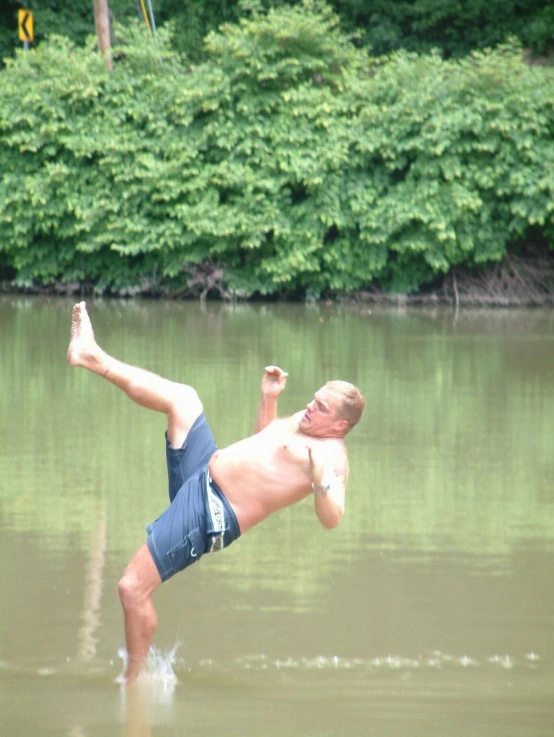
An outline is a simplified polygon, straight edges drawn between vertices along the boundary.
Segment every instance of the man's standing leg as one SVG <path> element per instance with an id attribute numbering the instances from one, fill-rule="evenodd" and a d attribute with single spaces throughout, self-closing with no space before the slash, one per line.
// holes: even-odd
<path id="1" fill-rule="evenodd" d="M 123 608 L 126 646 L 127 654 L 127 664 L 124 676 L 126 683 L 134 680 L 142 668 L 147 657 L 157 625 L 157 615 L 152 600 L 153 591 L 161 584 L 161 579 L 148 547 L 145 543 L 131 560 L 118 584 L 118 593 Z"/>
<path id="2" fill-rule="evenodd" d="M 73 308 L 70 343 L 67 358 L 70 365 L 84 368 L 103 377 L 122 390 L 135 402 L 147 408 L 165 413 L 168 419 L 168 438 L 173 448 L 181 447 L 190 429 L 203 410 L 198 394 L 192 387 L 167 380 L 157 375 L 114 359 L 104 352 L 96 342 L 85 304 L 81 302 Z M 157 617 L 152 601 L 152 593 L 162 581 L 147 545 L 143 545 L 128 565 L 119 583 L 118 590 L 124 612 L 126 644 L 128 656 L 128 663 L 125 675 L 127 681 L 133 680 L 139 672 L 147 656 L 157 624 Z"/>

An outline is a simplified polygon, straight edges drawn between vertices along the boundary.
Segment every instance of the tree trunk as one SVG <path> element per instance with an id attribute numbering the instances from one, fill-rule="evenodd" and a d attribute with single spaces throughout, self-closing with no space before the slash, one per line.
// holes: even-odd
<path id="1" fill-rule="evenodd" d="M 98 44 L 98 48 L 101 54 L 105 58 L 106 66 L 110 73 L 113 69 L 113 65 L 111 53 L 110 32 L 109 13 L 108 0 L 93 0 L 93 5 L 95 22 Z"/>

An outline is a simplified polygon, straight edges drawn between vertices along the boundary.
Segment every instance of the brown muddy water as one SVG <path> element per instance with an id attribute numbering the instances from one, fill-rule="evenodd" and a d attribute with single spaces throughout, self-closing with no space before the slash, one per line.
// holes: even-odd
<path id="1" fill-rule="evenodd" d="M 416 311 L 349 309 L 338 306 L 189 304 L 91 301 L 90 308 L 98 340 L 112 355 L 197 387 L 219 446 L 253 432 L 263 365 L 277 362 L 291 374 L 279 408 L 284 415 L 300 410 L 327 378 L 344 378 L 361 386 L 368 405 L 362 424 L 348 436 L 351 472 L 345 517 L 337 530 L 325 531 L 316 520 L 310 500 L 275 515 L 220 554 L 208 557 L 162 586 L 154 597 L 160 621 L 147 679 L 127 690 L 115 682 L 122 669 L 123 628 L 116 588 L 123 567 L 144 540 L 144 526 L 165 508 L 164 418 L 135 406 L 107 382 L 65 364 L 71 305 L 67 299 L 0 298 L 1 353 L 0 496 L 0 736 L 153 737 L 216 734 L 225 737 L 455 737 L 552 737 L 554 730 L 554 311 Z"/>

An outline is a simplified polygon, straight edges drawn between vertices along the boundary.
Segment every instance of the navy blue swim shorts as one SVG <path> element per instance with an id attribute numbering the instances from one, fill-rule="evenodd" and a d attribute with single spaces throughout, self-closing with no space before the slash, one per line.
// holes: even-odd
<path id="1" fill-rule="evenodd" d="M 168 473 L 170 506 L 154 522 L 147 526 L 147 544 L 162 580 L 164 581 L 195 562 L 206 552 L 214 552 L 228 546 L 240 536 L 240 529 L 235 514 L 221 490 L 210 478 L 208 470 L 209 460 L 217 448 L 211 431 L 203 413 L 197 419 L 190 430 L 181 448 L 173 449 L 166 436 L 166 456 Z"/>

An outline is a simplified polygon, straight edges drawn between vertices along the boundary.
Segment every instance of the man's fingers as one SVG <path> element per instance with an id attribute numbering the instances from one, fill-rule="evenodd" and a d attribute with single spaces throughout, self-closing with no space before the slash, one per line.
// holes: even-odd
<path id="1" fill-rule="evenodd" d="M 284 371 L 280 368 L 276 366 L 266 366 L 265 368 L 265 372 L 272 375 L 276 375 L 286 377 L 288 376 L 288 373 Z"/>

